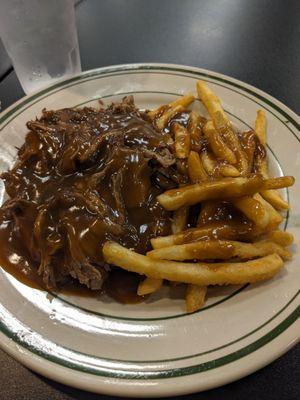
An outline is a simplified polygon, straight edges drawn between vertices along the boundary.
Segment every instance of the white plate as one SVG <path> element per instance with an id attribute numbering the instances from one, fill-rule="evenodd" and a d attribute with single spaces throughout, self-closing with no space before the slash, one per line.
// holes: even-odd
<path id="1" fill-rule="evenodd" d="M 292 207 L 282 226 L 295 235 L 294 257 L 276 278 L 264 283 L 239 287 L 217 288 L 210 291 L 208 302 L 202 310 L 191 315 L 185 314 L 183 301 L 179 294 L 173 293 L 173 298 L 168 297 L 168 293 L 160 294 L 140 305 L 120 305 L 105 297 L 100 300 L 65 296 L 53 296 L 49 293 L 28 288 L 1 269 L 0 313 L 1 347 L 28 367 L 48 377 L 66 384 L 95 392 L 135 397 L 178 395 L 212 388 L 242 377 L 262 367 L 281 355 L 299 340 L 299 302 L 300 262 L 297 247 L 300 237 L 299 166 L 300 160 L 299 119 L 293 112 L 272 97 L 244 83 L 217 73 L 184 66 L 157 64 L 138 64 L 97 69 L 58 83 L 37 93 L 22 99 L 3 113 L 0 118 L 1 136 L 0 153 L 1 171 L 13 165 L 17 147 L 23 142 L 26 131 L 25 122 L 40 114 L 42 108 L 54 109 L 96 104 L 99 97 L 107 103 L 133 93 L 138 106 L 151 108 L 173 100 L 183 93 L 195 90 L 196 80 L 200 78 L 208 82 L 220 97 L 233 122 L 243 129 L 253 125 L 257 108 L 263 108 L 267 113 L 269 154 L 273 173 L 296 176 L 296 186 L 284 193 Z M 3 185 L 0 191 L 3 200 Z"/>

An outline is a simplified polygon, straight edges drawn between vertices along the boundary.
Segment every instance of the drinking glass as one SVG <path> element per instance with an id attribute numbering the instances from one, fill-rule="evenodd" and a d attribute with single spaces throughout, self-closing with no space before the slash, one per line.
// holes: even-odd
<path id="1" fill-rule="evenodd" d="M 16 73 L 25 93 L 30 93 L 60 78 L 71 76 L 81 71 L 81 65 L 75 19 L 74 0 L 0 0 L 0 35 L 13 64 Z"/>

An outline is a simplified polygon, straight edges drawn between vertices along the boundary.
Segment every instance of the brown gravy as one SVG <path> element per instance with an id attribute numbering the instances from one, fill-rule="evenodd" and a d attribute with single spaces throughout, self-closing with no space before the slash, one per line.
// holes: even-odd
<path id="1" fill-rule="evenodd" d="M 0 263 L 5 269 L 27 285 L 58 290 L 75 291 L 83 295 L 104 290 L 120 302 L 134 302 L 138 300 L 136 290 L 139 279 L 138 275 L 117 271 L 105 263 L 102 256 L 102 244 L 107 240 L 114 240 L 141 253 L 149 251 L 151 237 L 170 233 L 170 214 L 158 204 L 156 197 L 166 189 L 177 187 L 179 181 L 183 179 L 177 171 L 174 158 L 169 146 L 170 138 L 167 132 L 157 132 L 144 116 L 135 107 L 132 100 L 127 98 L 121 104 L 98 110 L 89 108 L 79 110 L 67 109 L 55 111 L 44 111 L 41 119 L 27 123 L 28 131 L 24 145 L 18 150 L 18 159 L 13 169 L 3 174 L 6 190 L 10 198 L 0 209 Z"/>

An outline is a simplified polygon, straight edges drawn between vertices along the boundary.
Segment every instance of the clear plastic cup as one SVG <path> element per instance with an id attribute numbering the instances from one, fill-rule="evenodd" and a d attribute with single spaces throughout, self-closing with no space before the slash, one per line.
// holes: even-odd
<path id="1" fill-rule="evenodd" d="M 60 78 L 73 75 L 81 71 L 81 66 L 75 19 L 74 0 L 0 0 L 0 35 L 25 93 L 30 93 Z"/>

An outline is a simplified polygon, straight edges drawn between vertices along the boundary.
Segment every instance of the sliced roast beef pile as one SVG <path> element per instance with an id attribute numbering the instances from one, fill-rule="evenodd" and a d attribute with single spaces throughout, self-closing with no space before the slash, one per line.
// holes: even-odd
<path id="1" fill-rule="evenodd" d="M 0 209 L 0 242 L 6 249 L 7 260 L 16 260 L 15 265 L 26 272 L 26 268 L 34 268 L 49 289 L 65 285 L 71 278 L 92 289 L 99 289 L 110 272 L 111 266 L 104 264 L 101 247 L 105 240 L 111 239 L 142 253 L 148 251 L 151 237 L 170 233 L 170 215 L 157 203 L 156 196 L 166 189 L 177 187 L 183 178 L 178 173 L 170 146 L 170 134 L 156 131 L 145 115 L 136 108 L 131 97 L 127 97 L 119 104 L 113 104 L 106 108 L 63 109 L 56 111 L 43 110 L 42 118 L 27 123 L 28 131 L 24 145 L 18 150 L 18 158 L 13 169 L 2 174 L 7 192 L 10 198 Z"/>

